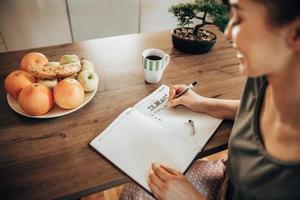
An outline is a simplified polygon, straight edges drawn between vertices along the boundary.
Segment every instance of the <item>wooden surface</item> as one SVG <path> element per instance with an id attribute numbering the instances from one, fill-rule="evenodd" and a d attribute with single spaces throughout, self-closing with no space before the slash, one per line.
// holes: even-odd
<path id="1" fill-rule="evenodd" d="M 32 50 L 20 51 L 0 54 L 0 76 L 1 80 L 0 95 L 0 199 L 48 199 L 61 198 L 74 199 L 127 182 L 129 179 L 104 159 L 89 148 L 88 143 L 109 125 L 123 110 L 139 101 L 157 88 L 159 84 L 145 84 L 141 64 L 141 53 L 144 49 L 153 47 L 162 49 L 171 56 L 171 61 L 160 84 L 172 84 L 183 83 L 187 84 L 195 80 L 200 84 L 194 89 L 205 96 L 221 98 L 239 99 L 244 82 L 244 78 L 239 75 L 238 68 L 238 61 L 235 57 L 235 52 L 230 45 L 215 28 L 210 27 L 218 36 L 218 42 L 210 53 L 202 55 L 195 55 L 183 54 L 172 48 L 170 31 L 162 32 L 131 35 L 93 40 L 78 43 L 35 49 L 33 50 L 43 53 L 52 61 L 58 61 L 61 55 L 68 54 L 76 54 L 92 61 L 96 67 L 96 71 L 100 78 L 98 90 L 92 101 L 79 110 L 71 114 L 57 118 L 49 119 L 33 119 L 21 116 L 13 111 L 9 106 L 6 100 L 6 94 L 3 84 L 5 76 L 10 72 L 18 68 L 20 60 L 24 54 Z M 215 135 L 205 147 L 204 151 L 211 153 L 226 147 L 231 127 L 231 122 L 224 122 Z"/>
<path id="2" fill-rule="evenodd" d="M 87 196 L 82 197 L 81 200 L 119 200 L 123 189 L 124 185 L 119 185 L 121 186 L 114 187 L 104 191 L 95 193 Z"/>

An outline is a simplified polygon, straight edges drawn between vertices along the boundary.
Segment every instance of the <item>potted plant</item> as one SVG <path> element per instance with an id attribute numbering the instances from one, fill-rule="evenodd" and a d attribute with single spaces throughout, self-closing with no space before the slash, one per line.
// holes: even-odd
<path id="1" fill-rule="evenodd" d="M 173 46 L 177 49 L 184 52 L 191 53 L 206 53 L 211 50 L 215 43 L 217 38 L 215 34 L 207 30 L 201 29 L 204 25 L 209 24 L 215 24 L 223 33 L 229 20 L 229 11 L 228 6 L 217 2 L 216 0 L 197 0 L 193 3 L 181 3 L 172 6 L 169 10 L 177 19 L 178 23 L 178 27 L 172 31 L 172 38 Z M 199 19 L 203 22 L 193 27 L 191 27 L 194 19 Z M 207 20 L 209 14 L 212 20 L 212 22 Z M 202 13 L 202 16 L 199 15 Z"/>

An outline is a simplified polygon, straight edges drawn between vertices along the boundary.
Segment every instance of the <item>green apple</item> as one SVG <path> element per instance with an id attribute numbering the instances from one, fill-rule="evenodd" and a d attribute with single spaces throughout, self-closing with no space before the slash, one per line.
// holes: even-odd
<path id="1" fill-rule="evenodd" d="M 77 55 L 64 55 L 60 58 L 60 62 L 62 65 L 75 62 L 79 61 L 79 59 Z"/>
<path id="2" fill-rule="evenodd" d="M 56 86 L 58 82 L 57 79 L 51 79 L 53 80 L 45 79 L 38 79 L 38 81 L 37 82 L 43 85 L 44 85 L 50 89 L 52 89 Z"/>
<path id="3" fill-rule="evenodd" d="M 82 59 L 81 62 L 81 71 L 87 70 L 91 71 L 95 71 L 94 68 L 94 67 L 93 63 L 88 60 L 84 59 Z"/>
<path id="4" fill-rule="evenodd" d="M 97 88 L 99 80 L 98 76 L 94 71 L 84 70 L 79 73 L 77 79 L 83 87 L 85 92 L 89 92 L 93 91 Z"/>
<path id="5" fill-rule="evenodd" d="M 72 78 L 77 79 L 78 75 L 78 73 L 75 73 L 70 76 L 68 76 L 68 78 Z"/>
<path id="6" fill-rule="evenodd" d="M 55 67 L 56 66 L 60 66 L 60 62 L 50 62 L 45 65 L 47 66 L 51 66 Z"/>

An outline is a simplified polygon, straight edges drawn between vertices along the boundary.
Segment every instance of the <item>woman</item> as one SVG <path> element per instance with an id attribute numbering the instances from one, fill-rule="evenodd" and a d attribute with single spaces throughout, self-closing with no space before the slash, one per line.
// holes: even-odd
<path id="1" fill-rule="evenodd" d="M 241 102 L 206 98 L 198 95 L 192 91 L 177 99 L 174 99 L 175 94 L 183 90 L 184 86 L 173 86 L 170 91 L 170 106 L 183 105 L 196 112 L 203 112 L 221 118 L 236 118 L 229 142 L 229 157 L 227 165 L 227 179 L 223 185 L 222 180 L 207 189 L 199 188 L 203 182 L 198 183 L 187 174 L 187 178 L 175 170 L 158 164 L 153 164 L 151 173 L 149 177 L 149 185 L 155 197 L 159 199 L 209 199 L 220 198 L 216 194 L 222 194 L 221 198 L 236 199 L 300 199 L 300 141 L 300 2 L 295 0 L 230 0 L 232 16 L 225 34 L 228 39 L 233 41 L 233 45 L 237 50 L 237 56 L 240 61 L 240 70 L 242 74 L 248 77 Z M 128 197 L 128 187 L 124 192 L 122 198 Z M 204 165 L 198 165 L 198 173 L 202 173 L 201 169 Z M 224 175 L 220 173 L 219 179 L 223 179 Z M 222 191 L 227 184 L 225 195 Z M 141 197 L 151 198 L 145 194 Z M 210 165 L 211 169 L 217 165 Z M 193 165 L 191 170 L 196 170 Z"/>

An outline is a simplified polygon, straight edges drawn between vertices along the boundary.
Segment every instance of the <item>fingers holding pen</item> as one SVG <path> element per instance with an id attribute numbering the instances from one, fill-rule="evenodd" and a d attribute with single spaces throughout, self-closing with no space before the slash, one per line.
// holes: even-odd
<path id="1" fill-rule="evenodd" d="M 177 85 L 169 86 L 170 89 L 169 94 L 169 98 L 170 100 L 174 99 L 176 95 L 182 92 L 187 86 L 183 84 L 179 84 L 181 85 Z"/>
<path id="2" fill-rule="evenodd" d="M 179 96 L 179 98 L 175 98 L 175 96 L 183 91 L 187 86 L 183 84 L 179 85 L 176 85 L 170 86 L 169 96 L 169 100 L 168 105 L 170 107 L 172 107 L 182 104 L 182 100 Z"/>
<path id="3" fill-rule="evenodd" d="M 178 85 L 170 86 L 169 98 L 168 105 L 169 108 L 174 107 L 180 105 L 182 105 L 195 112 L 206 112 L 208 106 L 210 101 L 209 98 L 204 97 L 198 94 L 191 89 L 188 89 L 185 93 L 184 91 L 187 87 L 191 86 L 191 84 L 188 86 L 181 84 L 183 85 Z M 178 97 L 175 97 L 182 92 L 182 95 Z M 192 85 L 195 85 L 198 82 L 193 82 Z"/>

